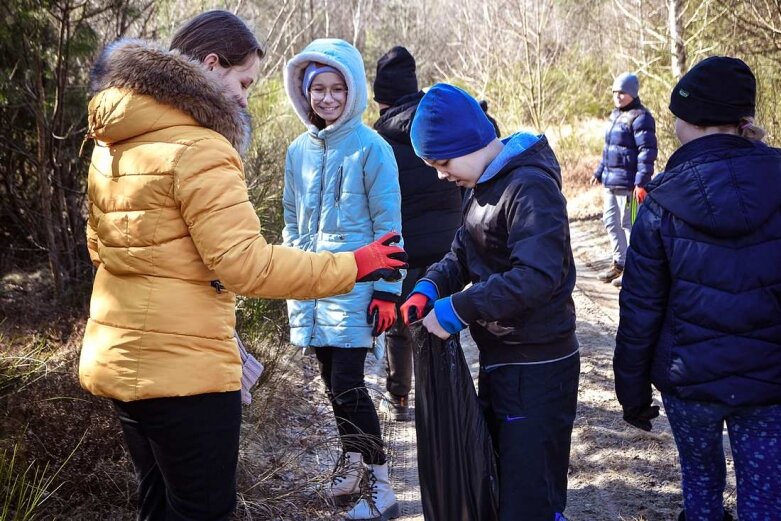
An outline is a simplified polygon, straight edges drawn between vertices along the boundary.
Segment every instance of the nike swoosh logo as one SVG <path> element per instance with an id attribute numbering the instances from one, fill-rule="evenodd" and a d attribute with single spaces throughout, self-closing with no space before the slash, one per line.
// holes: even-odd
<path id="1" fill-rule="evenodd" d="M 504 420 L 505 422 L 509 422 L 525 419 L 527 418 L 524 416 L 511 416 L 507 415 Z"/>

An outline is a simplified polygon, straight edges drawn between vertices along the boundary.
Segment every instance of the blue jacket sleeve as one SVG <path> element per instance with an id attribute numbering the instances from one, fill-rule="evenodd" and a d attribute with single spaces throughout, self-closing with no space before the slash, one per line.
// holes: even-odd
<path id="1" fill-rule="evenodd" d="M 293 168 L 290 147 L 286 155 L 284 180 L 283 195 L 283 207 L 284 227 L 282 233 L 282 244 L 285 246 L 294 246 L 299 236 L 296 196 L 295 178 L 292 170 Z"/>
<path id="2" fill-rule="evenodd" d="M 490 322 L 519 316 L 550 301 L 562 282 L 565 264 L 570 262 L 570 250 L 567 239 L 569 227 L 566 210 L 566 203 L 555 181 L 543 172 L 532 172 L 519 183 L 513 186 L 508 205 L 506 219 L 508 230 L 507 246 L 510 252 L 510 270 L 492 274 L 485 280 L 476 283 L 452 297 L 453 308 L 461 321 L 470 324 L 480 319 Z"/>
<path id="3" fill-rule="evenodd" d="M 619 402 L 625 407 L 638 407 L 649 405 L 652 397 L 651 378 L 651 369 L 654 351 L 663 326 L 667 306 L 670 284 L 668 263 L 660 232 L 662 209 L 652 201 L 647 199 L 640 209 L 632 231 L 631 240 L 622 281 L 622 288 L 619 299 L 620 317 L 613 362 L 616 392 Z"/>
<path id="4" fill-rule="evenodd" d="M 650 180 L 654 172 L 654 165 L 657 155 L 657 142 L 655 128 L 655 121 L 650 112 L 644 111 L 632 122 L 632 129 L 637 150 L 638 155 L 637 160 L 637 170 L 634 185 L 644 187 Z"/>
<path id="5" fill-rule="evenodd" d="M 604 155 L 605 153 L 603 149 L 603 151 L 602 158 L 601 158 L 599 163 L 593 175 L 601 184 L 602 182 L 602 177 L 604 169 Z M 607 145 L 604 146 L 607 147 Z"/>
<path id="6" fill-rule="evenodd" d="M 397 164 L 391 148 L 380 136 L 375 134 L 376 139 L 367 146 L 364 168 L 364 184 L 367 194 L 371 222 L 375 241 L 390 231 L 401 232 L 401 199 Z M 381 279 L 374 283 L 374 290 L 398 295 L 401 293 L 402 281 L 389 282 Z M 403 240 L 398 244 L 403 247 Z"/>

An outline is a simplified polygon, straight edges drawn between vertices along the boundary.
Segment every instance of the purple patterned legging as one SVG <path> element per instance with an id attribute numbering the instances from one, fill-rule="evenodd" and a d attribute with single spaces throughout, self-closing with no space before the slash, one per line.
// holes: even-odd
<path id="1" fill-rule="evenodd" d="M 678 448 L 682 477 L 682 489 L 687 520 L 708 521 L 723 521 L 723 498 L 726 476 L 726 468 L 723 445 L 723 426 L 726 421 L 735 466 L 737 489 L 738 516 L 741 521 L 764 521 L 781 518 L 781 405 L 740 407 L 684 400 L 663 393 L 664 406 Z"/>

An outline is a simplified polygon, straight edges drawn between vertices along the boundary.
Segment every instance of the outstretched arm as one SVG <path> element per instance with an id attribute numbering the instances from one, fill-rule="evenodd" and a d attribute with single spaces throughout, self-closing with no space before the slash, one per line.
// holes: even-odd
<path id="1" fill-rule="evenodd" d="M 213 270 L 226 288 L 242 295 L 269 298 L 311 299 L 349 292 L 354 286 L 357 268 L 353 254 L 312 253 L 293 248 L 268 244 L 261 233 L 259 220 L 249 199 L 239 156 L 228 143 L 217 139 L 209 139 L 190 145 L 179 160 L 179 165 L 196 165 L 178 169 L 174 196 L 189 229 L 192 238 L 205 264 Z"/>

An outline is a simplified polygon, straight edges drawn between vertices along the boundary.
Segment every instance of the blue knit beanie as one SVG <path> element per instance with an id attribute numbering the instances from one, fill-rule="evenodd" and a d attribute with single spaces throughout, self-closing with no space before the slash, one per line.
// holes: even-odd
<path id="1" fill-rule="evenodd" d="M 332 72 L 337 74 L 342 78 L 342 74 L 335 68 L 331 66 L 316 62 L 310 62 L 304 72 L 302 87 L 303 93 L 305 97 L 308 97 L 309 92 L 309 88 L 317 75 L 327 72 Z"/>
<path id="2" fill-rule="evenodd" d="M 636 75 L 628 72 L 625 72 L 616 77 L 611 88 L 613 92 L 620 91 L 630 95 L 634 98 L 637 98 L 639 94 L 639 80 Z"/>
<path id="3" fill-rule="evenodd" d="M 467 93 L 455 86 L 443 83 L 437 83 L 429 89 L 418 105 L 412 124 L 410 135 L 414 151 L 419 157 L 432 160 L 443 160 L 464 156 L 483 148 L 496 138 L 496 131 L 477 101 Z"/>

